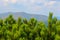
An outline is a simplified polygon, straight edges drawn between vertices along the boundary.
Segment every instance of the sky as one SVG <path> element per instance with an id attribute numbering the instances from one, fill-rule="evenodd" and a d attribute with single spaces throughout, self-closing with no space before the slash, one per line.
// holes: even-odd
<path id="1" fill-rule="evenodd" d="M 0 0 L 0 13 L 11 12 L 25 12 L 30 14 L 34 14 L 47 15 L 50 13 L 48 12 L 53 12 L 54 16 L 60 16 L 60 0 Z"/>

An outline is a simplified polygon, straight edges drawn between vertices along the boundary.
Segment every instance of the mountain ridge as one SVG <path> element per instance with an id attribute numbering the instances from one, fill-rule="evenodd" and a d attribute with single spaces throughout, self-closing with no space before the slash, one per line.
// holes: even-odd
<path id="1" fill-rule="evenodd" d="M 30 18 L 34 18 L 38 20 L 38 21 L 42 21 L 47 24 L 47 21 L 48 17 L 44 15 L 33 14 L 29 14 L 24 12 L 8 12 L 6 13 L 1 13 L 0 16 L 1 19 L 5 19 L 7 17 L 11 14 L 13 15 L 14 19 L 18 19 L 18 17 L 26 18 L 28 21 Z"/>
<path id="2" fill-rule="evenodd" d="M 48 17 L 44 15 L 33 14 L 29 14 L 24 12 L 9 12 L 5 13 L 1 13 L 0 15 L 0 18 L 4 19 L 5 18 L 9 16 L 10 14 L 14 15 L 12 16 L 16 18 L 18 17 L 27 18 L 28 19 L 32 18 L 32 17 L 37 19 L 38 20 L 45 20 L 46 18 L 46 21 Z"/>

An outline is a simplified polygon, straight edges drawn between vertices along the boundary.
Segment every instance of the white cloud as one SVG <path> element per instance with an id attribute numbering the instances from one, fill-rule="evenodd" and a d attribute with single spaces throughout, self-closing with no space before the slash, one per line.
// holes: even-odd
<path id="1" fill-rule="evenodd" d="M 10 0 L 3 0 L 4 2 L 8 2 Z"/>
<path id="2" fill-rule="evenodd" d="M 3 0 L 3 2 L 8 4 L 9 3 L 16 3 L 18 1 L 16 0 Z"/>
<path id="3" fill-rule="evenodd" d="M 33 13 L 38 12 L 42 9 L 42 7 L 34 5 L 35 6 L 29 6 L 28 5 L 27 10 Z"/>
<path id="4" fill-rule="evenodd" d="M 18 3 L 16 4 L 28 5 L 28 4 L 31 5 L 37 3 L 41 3 L 46 0 L 3 0 L 3 1 L 5 5 L 8 4 L 12 3 L 13 4 Z"/>
<path id="5" fill-rule="evenodd" d="M 57 1 L 48 1 L 50 2 L 45 2 L 44 5 L 48 7 L 52 7 L 56 2 Z"/>
<path id="6" fill-rule="evenodd" d="M 53 4 L 57 2 L 55 1 L 51 1 L 47 2 L 46 0 L 3 0 L 5 5 L 11 3 L 16 4 L 14 3 L 25 5 L 33 5 L 31 4 L 35 5 L 37 3 L 41 3 L 45 5 L 46 6 L 50 6 L 55 5 Z"/>
<path id="7" fill-rule="evenodd" d="M 3 0 L 2 4 L 3 2 L 3 6 L 7 6 L 9 1 L 10 0 Z"/>
<path id="8" fill-rule="evenodd" d="M 19 4 L 20 3 L 25 3 L 29 0 L 17 0 Z"/>
<path id="9" fill-rule="evenodd" d="M 39 11 L 42 9 L 40 6 L 36 6 L 30 9 L 34 12 Z"/>
<path id="10" fill-rule="evenodd" d="M 17 3 L 22 4 L 31 4 L 40 3 L 44 3 L 45 0 L 17 0 Z"/>
<path id="11" fill-rule="evenodd" d="M 5 7 L 6 6 L 10 4 L 11 3 L 12 4 L 16 4 L 17 2 L 18 5 L 29 6 L 27 7 L 31 6 L 29 7 L 35 6 L 40 6 L 36 4 L 41 4 L 45 6 L 43 7 L 47 6 L 45 7 L 52 7 L 56 2 L 57 1 L 52 1 L 40 0 L 3 0 L 4 2 Z M 38 9 L 40 7 L 36 8 Z"/>
<path id="12" fill-rule="evenodd" d="M 18 1 L 16 0 L 10 0 L 11 3 L 16 3 Z"/>
<path id="13" fill-rule="evenodd" d="M 44 0 L 31 0 L 31 2 L 41 2 L 39 3 L 46 1 Z"/>
<path id="14" fill-rule="evenodd" d="M 49 5 L 53 5 L 57 2 L 55 1 L 51 1 L 47 4 Z"/>

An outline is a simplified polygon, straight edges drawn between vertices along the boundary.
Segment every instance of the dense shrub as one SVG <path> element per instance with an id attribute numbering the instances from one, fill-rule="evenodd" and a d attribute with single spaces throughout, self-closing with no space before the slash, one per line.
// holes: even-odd
<path id="1" fill-rule="evenodd" d="M 38 21 L 34 18 L 32 18 L 29 20 L 25 19 L 27 18 L 23 19 L 19 17 L 18 20 L 15 20 L 13 17 L 13 15 L 9 15 L 9 17 L 7 17 L 7 18 L 3 20 L 4 19 L 0 19 L 0 40 L 60 40 L 60 23 L 59 19 L 58 21 L 56 17 L 52 18 L 53 14 L 51 12 L 48 17 L 48 26 L 46 28 L 46 24 L 44 22 Z"/>

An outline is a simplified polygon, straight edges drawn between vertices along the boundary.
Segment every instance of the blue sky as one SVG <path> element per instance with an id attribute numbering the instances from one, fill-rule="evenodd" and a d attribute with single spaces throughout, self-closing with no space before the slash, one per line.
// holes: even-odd
<path id="1" fill-rule="evenodd" d="M 48 15 L 50 13 L 48 12 L 53 12 L 54 14 L 54 16 L 60 16 L 60 0 L 0 0 L 0 13 L 9 12 L 24 12 L 32 14 L 37 14 Z"/>

